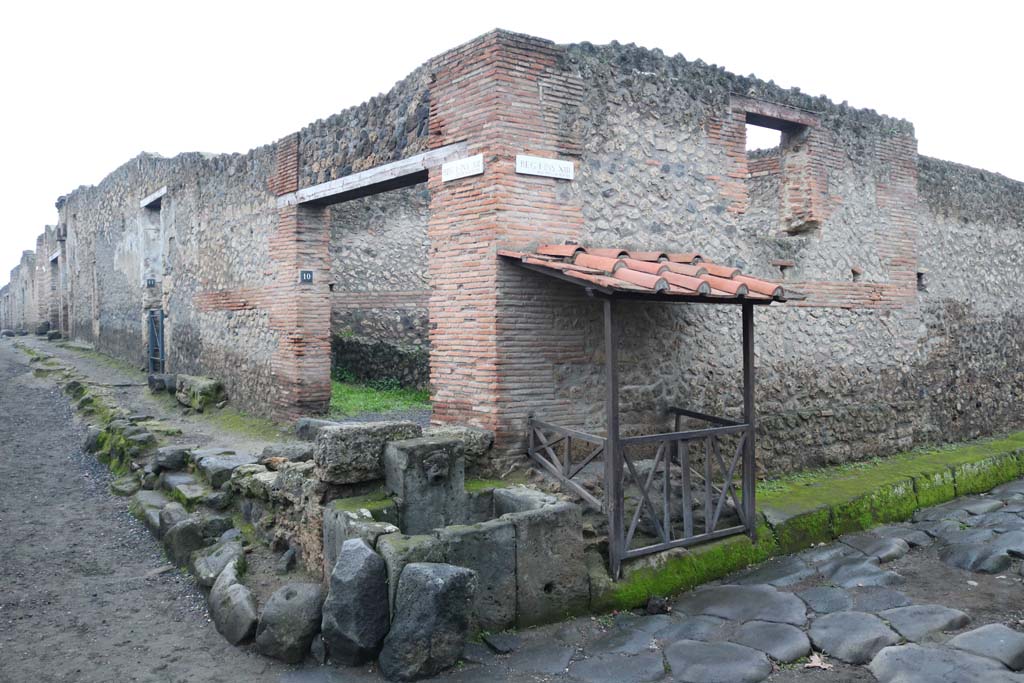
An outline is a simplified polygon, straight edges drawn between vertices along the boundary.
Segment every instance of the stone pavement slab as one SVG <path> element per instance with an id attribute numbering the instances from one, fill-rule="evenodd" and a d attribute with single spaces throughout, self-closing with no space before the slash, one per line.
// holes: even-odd
<path id="1" fill-rule="evenodd" d="M 741 586 L 737 585 L 724 585 L 701 588 L 685 595 L 677 601 L 676 606 L 679 611 L 691 615 L 704 614 L 740 622 L 759 620 L 793 624 L 800 627 L 806 623 L 806 605 L 797 597 L 789 593 L 781 592 L 770 586 L 764 585 Z"/>
<path id="2" fill-rule="evenodd" d="M 735 643 L 742 645 L 764 652 L 776 660 L 785 663 L 790 662 L 810 654 L 811 648 L 807 635 L 801 630 L 791 625 L 769 622 L 753 621 L 740 626 L 730 640 Z"/>
<path id="3" fill-rule="evenodd" d="M 664 659 L 660 650 L 631 656 L 610 654 L 596 656 L 573 663 L 569 669 L 569 678 L 584 683 L 622 683 L 626 681 L 633 683 L 651 683 L 665 679 L 666 675 Z"/>
<path id="4" fill-rule="evenodd" d="M 681 640 L 669 646 L 664 652 L 674 680 L 678 683 L 757 683 L 768 677 L 772 671 L 772 665 L 764 653 L 742 645 L 721 642 L 709 643 L 691 640 Z"/>
<path id="5" fill-rule="evenodd" d="M 948 646 L 961 650 L 996 660 L 1010 668 L 1016 670 L 1024 669 L 1024 634 L 1013 630 L 1002 624 L 989 624 L 956 636 L 948 642 Z"/>
<path id="6" fill-rule="evenodd" d="M 947 631 L 953 631 L 965 627 L 970 621 L 970 617 L 962 611 L 935 604 L 914 605 L 886 610 L 879 613 L 879 617 L 888 622 L 891 627 L 907 640 L 913 642 L 919 642 Z"/>
<path id="7" fill-rule="evenodd" d="M 816 586 L 797 593 L 800 598 L 815 612 L 821 614 L 849 610 L 853 607 L 853 600 L 851 595 L 844 589 L 827 586 Z"/>
<path id="8" fill-rule="evenodd" d="M 812 642 L 816 648 L 838 659 L 851 664 L 863 664 L 869 662 L 883 648 L 900 642 L 899 636 L 889 628 L 876 616 L 861 612 L 848 611 L 832 613 L 818 618 L 812 623 L 809 633 Z"/>
<path id="9" fill-rule="evenodd" d="M 886 647 L 877 654 L 868 667 L 879 683 L 1022 683 L 1024 677 L 1010 672 L 994 660 L 949 649 L 924 647 L 916 644 L 911 644 L 903 646 Z"/>

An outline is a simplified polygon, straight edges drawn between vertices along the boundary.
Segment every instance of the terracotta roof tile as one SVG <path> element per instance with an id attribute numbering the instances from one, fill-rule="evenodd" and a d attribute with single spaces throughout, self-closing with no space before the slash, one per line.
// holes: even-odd
<path id="1" fill-rule="evenodd" d="M 736 268 L 711 262 L 694 252 L 674 253 L 606 248 L 591 248 L 576 244 L 542 245 L 533 253 L 510 250 L 499 250 L 498 255 L 529 268 L 584 285 L 595 285 L 611 293 L 617 292 L 649 294 L 668 301 L 689 298 L 708 300 L 713 299 L 744 300 L 766 303 L 786 300 L 786 291 L 777 283 L 744 275 Z"/>

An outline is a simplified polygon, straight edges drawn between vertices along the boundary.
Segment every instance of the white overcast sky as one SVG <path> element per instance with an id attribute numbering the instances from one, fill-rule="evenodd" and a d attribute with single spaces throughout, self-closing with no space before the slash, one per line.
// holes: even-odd
<path id="1" fill-rule="evenodd" d="M 0 129 L 4 136 L 0 177 L 0 286 L 45 225 L 56 221 L 55 199 L 81 185 L 93 184 L 143 150 L 168 156 L 187 151 L 245 152 L 384 91 L 429 58 L 498 26 L 561 42 L 632 43 L 724 66 L 734 73 L 746 74 L 913 121 L 921 153 L 987 169 L 1024 181 L 1024 157 L 1017 119 L 1024 107 L 1022 88 L 1024 4 L 1009 0 L 962 2 L 724 2 L 614 2 L 557 0 L 497 2 L 357 2 L 178 0 L 171 2 L 11 2 L 0 8 Z"/>

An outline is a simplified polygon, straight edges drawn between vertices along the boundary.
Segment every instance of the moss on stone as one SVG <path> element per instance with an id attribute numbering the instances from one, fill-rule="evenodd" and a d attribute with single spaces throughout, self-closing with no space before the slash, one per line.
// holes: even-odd
<path id="1" fill-rule="evenodd" d="M 1018 460 L 1015 454 L 1011 452 L 993 456 L 977 462 L 968 462 L 957 465 L 953 471 L 957 495 L 961 495 L 985 492 L 1000 484 L 1018 478 L 1021 474 Z"/>
<path id="2" fill-rule="evenodd" d="M 467 492 L 477 492 L 490 489 L 505 488 L 514 485 L 510 482 L 498 479 L 466 479 L 464 487 Z"/>
<path id="3" fill-rule="evenodd" d="M 284 430 L 281 425 L 271 420 L 249 415 L 229 406 L 223 409 L 205 412 L 198 415 L 201 419 L 207 420 L 214 425 L 222 429 L 257 440 L 272 441 L 280 439 Z"/>
<path id="4" fill-rule="evenodd" d="M 367 509 L 375 521 L 390 521 L 395 516 L 394 512 L 396 507 L 394 500 L 381 489 L 372 493 L 360 496 L 341 498 L 333 500 L 330 504 L 334 509 L 339 511 L 356 512 L 361 509 Z"/>
<path id="5" fill-rule="evenodd" d="M 629 609 L 645 604 L 650 597 L 670 595 L 725 576 L 749 565 L 759 563 L 777 553 L 778 547 L 771 529 L 765 522 L 757 527 L 757 542 L 752 542 L 749 537 L 737 535 L 684 550 L 669 551 L 650 558 L 643 558 L 624 571 L 623 578 L 603 591 L 593 589 L 602 585 L 592 579 L 591 611 L 603 611 Z"/>
<path id="6" fill-rule="evenodd" d="M 811 546 L 811 545 L 831 540 L 834 535 L 831 509 L 827 506 L 822 506 L 817 509 L 775 521 L 769 518 L 781 553 L 791 553 Z"/>

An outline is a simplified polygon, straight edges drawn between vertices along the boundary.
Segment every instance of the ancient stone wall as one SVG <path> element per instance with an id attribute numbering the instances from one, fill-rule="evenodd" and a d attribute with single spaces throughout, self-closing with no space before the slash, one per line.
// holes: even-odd
<path id="1" fill-rule="evenodd" d="M 405 385 L 426 387 L 429 371 L 428 314 L 429 284 L 427 278 L 429 192 L 421 184 L 332 206 L 330 215 L 332 279 L 332 347 L 335 368 L 363 380 L 395 380 Z"/>
<path id="2" fill-rule="evenodd" d="M 9 282 L 3 295 L 4 308 L 2 310 L 4 316 L 2 328 L 18 331 L 34 332 L 40 320 L 37 298 L 38 287 L 36 281 L 36 254 L 32 251 L 23 251 L 19 264 L 11 270 Z"/>
<path id="3" fill-rule="evenodd" d="M 806 300 L 756 310 L 759 456 L 765 470 L 780 471 L 887 454 L 924 443 L 965 438 L 1020 427 L 1020 318 L 1009 311 L 1022 246 L 1020 184 L 1004 180 L 982 193 L 987 175 L 966 168 L 955 174 L 926 159 L 919 197 L 918 160 L 912 126 L 907 123 L 733 75 L 714 67 L 629 46 L 594 47 L 586 44 L 566 48 L 565 71 L 584 82 L 582 105 L 559 123 L 583 143 L 576 180 L 565 184 L 566 201 L 582 206 L 585 221 L 581 244 L 697 252 L 806 294 Z M 741 409 L 740 315 L 734 307 L 621 305 L 622 432 L 629 434 L 669 431 L 666 408 L 676 405 L 736 417 Z M 516 316 L 511 336 L 530 335 L 534 356 L 505 369 L 507 386 L 524 408 L 504 414 L 509 433 L 522 432 L 527 414 L 600 433 L 604 429 L 601 307 L 575 288 L 523 273 L 520 287 L 505 290 Z M 763 119 L 794 124 L 777 151 L 746 155 L 744 124 Z M 941 290 L 918 291 L 918 272 L 931 260 L 927 281 L 942 280 Z M 983 212 L 969 209 L 985 204 L 1000 208 Z"/>
<path id="4" fill-rule="evenodd" d="M 59 202 L 60 222 L 24 257 L 0 299 L 0 320 L 26 328 L 45 320 L 140 366 L 146 357 L 145 310 L 164 308 L 169 370 L 218 376 L 240 407 L 289 417 L 325 408 L 331 359 L 370 378 L 390 372 L 406 383 L 422 384 L 428 351 L 435 421 L 468 423 L 496 431 L 497 452 L 521 453 L 529 415 L 601 433 L 604 394 L 601 310 L 579 290 L 499 261 L 497 251 L 571 239 L 595 246 L 693 251 L 802 293 L 804 298 L 756 310 L 759 452 L 764 469 L 778 471 L 884 454 L 921 444 L 1018 428 L 1021 403 L 1021 317 L 1013 305 L 1022 257 L 1022 185 L 998 176 L 918 156 L 912 124 L 692 61 L 630 46 L 558 45 L 498 30 L 446 52 L 378 97 L 245 155 L 139 156 L 93 187 L 80 188 Z M 622 430 L 626 434 L 667 430 L 666 408 L 677 405 L 734 417 L 740 410 L 740 332 L 738 307 L 622 305 Z M 432 168 L 426 183 L 371 197 L 347 196 L 331 208 L 287 202 L 291 192 L 459 142 L 485 158 L 484 173 L 447 182 Z M 574 181 L 515 173 L 517 154 L 557 157 L 576 164 Z M 780 129 L 779 147 L 747 154 L 747 125 Z M 313 269 L 314 282 L 300 285 L 298 272 Z"/>

